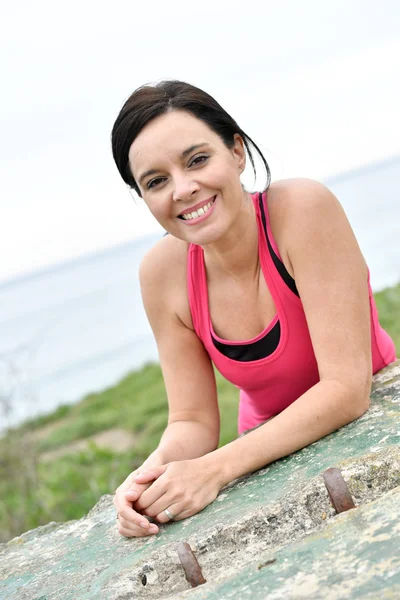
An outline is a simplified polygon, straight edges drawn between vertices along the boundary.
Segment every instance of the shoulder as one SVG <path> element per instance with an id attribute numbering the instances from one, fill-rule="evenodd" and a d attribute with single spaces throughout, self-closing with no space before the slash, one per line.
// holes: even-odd
<path id="1" fill-rule="evenodd" d="M 311 250 L 313 240 L 320 239 L 322 230 L 326 233 L 335 225 L 335 230 L 339 229 L 345 236 L 354 235 L 341 204 L 334 194 L 323 184 L 311 179 L 301 178 L 294 178 L 273 182 L 267 192 L 268 208 L 272 232 L 286 266 L 292 276 L 294 276 L 291 255 L 295 251 L 299 244 L 307 244 Z"/>
<path id="2" fill-rule="evenodd" d="M 186 265 L 188 248 L 188 244 L 170 235 L 166 235 L 147 251 L 140 264 L 139 271 L 140 283 L 145 285 L 149 283 L 159 286 L 168 286 L 175 277 L 182 275 L 182 271 L 186 271 Z"/>
<path id="3" fill-rule="evenodd" d="M 367 268 L 352 228 L 338 199 L 327 187 L 317 181 L 301 178 L 297 179 L 279 181 L 274 184 L 271 196 L 267 199 L 272 222 L 274 221 L 279 230 L 280 241 L 285 252 L 293 274 L 297 280 L 299 274 L 296 270 L 296 263 L 301 269 L 313 263 L 313 255 L 320 262 L 324 262 L 326 267 L 331 262 L 338 260 L 348 260 L 353 258 L 363 273 Z"/>
<path id="4" fill-rule="evenodd" d="M 191 327 L 191 321 L 187 293 L 187 284 L 186 280 L 187 266 L 188 243 L 176 238 L 171 235 L 167 235 L 159 240 L 145 255 L 140 263 L 139 275 L 142 297 L 146 312 L 163 310 L 175 314 L 187 326 Z"/>
<path id="5" fill-rule="evenodd" d="M 279 181 L 271 185 L 271 191 L 268 198 L 268 204 L 272 220 L 278 220 L 283 228 L 285 234 L 290 236 L 304 234 L 304 226 L 307 231 L 317 230 L 322 227 L 337 224 L 347 230 L 351 229 L 344 211 L 338 199 L 325 185 L 314 180 L 302 178 L 297 178 Z"/>
<path id="6" fill-rule="evenodd" d="M 316 209 L 328 210 L 332 206 L 340 207 L 340 203 L 333 193 L 323 184 L 315 180 L 304 178 L 295 178 L 291 179 L 281 180 L 272 183 L 267 193 L 270 212 L 275 212 L 279 211 L 284 216 L 289 216 L 295 212 L 306 211 L 307 214 Z"/>

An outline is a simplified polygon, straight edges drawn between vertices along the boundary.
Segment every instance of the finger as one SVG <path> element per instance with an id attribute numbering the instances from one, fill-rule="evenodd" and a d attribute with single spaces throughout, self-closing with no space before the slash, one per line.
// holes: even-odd
<path id="1" fill-rule="evenodd" d="M 138 473 L 138 470 L 134 470 L 136 471 L 131 472 L 124 481 L 117 489 L 116 492 L 121 491 L 121 489 L 126 489 L 124 488 L 128 487 L 134 483 L 134 479 Z"/>
<path id="2" fill-rule="evenodd" d="M 154 504 L 164 496 L 167 492 L 166 484 L 161 482 L 161 480 L 157 480 L 145 491 L 135 503 L 135 508 L 143 512 L 147 511 L 148 508 Z M 166 505 L 160 507 L 160 510 L 166 506 Z M 154 516 L 152 514 L 148 516 Z"/>
<path id="3" fill-rule="evenodd" d="M 142 514 L 136 510 L 134 510 L 130 502 L 124 501 L 126 502 L 120 502 L 117 506 L 117 517 L 120 521 L 120 522 L 124 521 L 124 524 L 140 527 L 145 530 L 149 529 L 150 523 L 148 519 Z"/>
<path id="4" fill-rule="evenodd" d="M 136 476 L 137 472 L 136 471 L 132 473 L 131 473 L 120 486 L 118 486 L 114 493 L 114 497 L 113 500 L 114 504 L 116 504 L 116 500 L 127 490 L 131 487 L 135 485 L 133 480 L 134 476 Z"/>
<path id="5" fill-rule="evenodd" d="M 120 525 L 121 523 L 124 528 L 135 530 L 140 530 L 144 532 L 148 532 L 149 531 L 157 533 L 157 525 L 152 523 L 143 515 L 132 510 L 128 512 L 125 510 L 119 512 L 117 516 Z M 133 512 L 133 516 L 129 514 Z M 152 526 L 155 525 L 155 527 Z"/>
<path id="6" fill-rule="evenodd" d="M 132 505 L 142 493 L 142 492 L 148 488 L 150 484 L 145 484 L 141 485 L 133 484 L 134 488 L 130 490 L 123 489 L 115 494 L 114 500 L 114 504 L 121 513 L 122 508 L 128 507 L 130 509 L 134 508 Z"/>
<path id="7" fill-rule="evenodd" d="M 177 503 L 173 503 L 166 507 L 171 514 L 175 516 L 172 520 L 165 512 L 165 508 L 159 512 L 155 517 L 159 523 L 164 524 L 172 521 L 179 520 L 183 510 L 182 504 Z"/>
<path id="8" fill-rule="evenodd" d="M 164 493 L 153 503 L 148 506 L 142 508 L 140 504 L 141 498 L 136 504 L 135 502 L 135 507 L 146 516 L 154 518 L 157 514 L 169 506 L 173 501 L 170 496 L 167 495 L 167 493 Z"/>
<path id="9" fill-rule="evenodd" d="M 163 465 L 158 467 L 153 467 L 139 474 L 134 477 L 134 481 L 137 483 L 147 483 L 156 479 L 162 475 L 167 469 L 168 465 Z"/>
<path id="10" fill-rule="evenodd" d="M 140 527 L 132 526 L 132 524 L 126 523 L 122 520 L 120 520 L 118 526 L 118 530 L 120 534 L 126 537 L 144 537 L 157 534 L 159 531 L 158 527 L 155 525 L 150 528 L 146 530 Z"/>
<path id="11" fill-rule="evenodd" d="M 126 519 L 121 515 L 119 515 L 118 520 L 118 524 L 122 525 L 124 528 L 129 529 L 135 531 L 140 531 L 145 533 L 150 532 L 158 532 L 158 527 L 156 523 L 150 522 L 147 518 L 142 515 L 139 515 L 139 518 L 134 521 Z"/>
<path id="12" fill-rule="evenodd" d="M 174 521 L 179 521 L 192 516 L 196 514 L 202 510 L 194 507 L 190 508 L 182 508 L 182 505 L 175 504 L 168 507 L 169 512 L 174 515 L 174 519 L 170 519 L 163 510 L 154 518 L 161 524 L 163 524 Z"/>
<path id="13" fill-rule="evenodd" d="M 131 488 L 124 491 L 124 495 L 126 499 L 132 502 L 133 502 L 139 498 L 142 494 L 151 484 L 152 483 L 141 484 L 133 483 Z"/>

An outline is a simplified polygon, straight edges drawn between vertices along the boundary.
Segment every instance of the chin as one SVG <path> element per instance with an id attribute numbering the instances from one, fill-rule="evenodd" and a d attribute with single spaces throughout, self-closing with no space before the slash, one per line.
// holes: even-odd
<path id="1" fill-rule="evenodd" d="M 200 246 L 206 246 L 217 242 L 221 240 L 224 236 L 226 232 L 221 230 L 221 228 L 210 228 L 207 232 L 207 230 L 195 232 L 191 235 L 190 234 L 185 236 L 186 241 Z"/>

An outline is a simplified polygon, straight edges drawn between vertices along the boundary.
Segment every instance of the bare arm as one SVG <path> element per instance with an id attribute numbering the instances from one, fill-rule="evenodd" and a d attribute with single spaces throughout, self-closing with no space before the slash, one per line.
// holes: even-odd
<path id="1" fill-rule="evenodd" d="M 162 371 L 167 393 L 169 408 L 168 425 L 160 441 L 156 453 L 164 463 L 179 460 L 196 458 L 218 448 L 220 426 L 215 377 L 211 362 L 201 342 L 194 331 L 186 326 L 177 314 L 180 310 L 188 312 L 186 284 L 186 264 L 181 264 L 180 260 L 186 262 L 186 255 L 176 257 L 176 247 L 169 255 L 168 248 L 161 253 L 159 248 L 147 256 L 141 265 L 140 276 L 143 303 L 157 343 Z M 175 264 L 175 270 L 170 264 Z"/>
<path id="2" fill-rule="evenodd" d="M 164 240 L 160 253 L 160 246 L 155 247 L 145 258 L 141 266 L 140 279 L 144 306 L 157 342 L 162 370 L 168 398 L 169 410 L 168 425 L 157 448 L 137 471 L 131 473 L 116 491 L 114 502 L 119 515 L 119 532 L 126 537 L 143 536 L 159 532 L 157 525 L 149 523 L 135 502 L 151 484 L 147 483 L 141 484 L 135 483 L 135 475 L 145 470 L 176 462 L 180 464 L 186 460 L 196 459 L 216 449 L 218 445 L 220 425 L 214 372 L 209 358 L 202 344 L 193 330 L 184 324 L 176 312 L 180 309 L 188 313 L 186 286 L 186 256 L 176 252 L 177 248 L 168 246 Z"/>
<path id="3" fill-rule="evenodd" d="M 255 430 L 206 456 L 203 461 L 204 468 L 213 470 L 221 488 L 231 481 L 245 474 L 253 472 L 318 440 L 359 417 L 364 413 L 368 406 L 367 402 L 359 403 L 357 408 L 349 409 L 357 399 L 352 389 L 332 380 L 319 382 L 276 417 Z"/>

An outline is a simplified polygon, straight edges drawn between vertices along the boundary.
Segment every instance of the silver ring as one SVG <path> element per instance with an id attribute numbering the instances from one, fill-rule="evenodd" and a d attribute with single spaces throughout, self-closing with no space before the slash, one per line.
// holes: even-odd
<path id="1" fill-rule="evenodd" d="M 168 509 L 167 507 L 164 511 L 166 515 L 170 520 L 174 520 L 175 516 L 175 515 L 172 514 Z"/>

